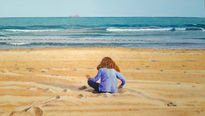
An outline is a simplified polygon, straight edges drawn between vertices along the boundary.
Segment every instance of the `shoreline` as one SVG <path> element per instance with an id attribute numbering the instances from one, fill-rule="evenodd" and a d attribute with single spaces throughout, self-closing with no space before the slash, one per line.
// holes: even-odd
<path id="1" fill-rule="evenodd" d="M 62 50 L 69 49 L 67 50 L 72 49 L 77 49 L 75 50 L 85 49 L 115 49 L 124 50 L 122 49 L 127 50 L 135 50 L 140 51 L 138 50 L 153 51 L 204 51 L 205 49 L 205 48 L 203 49 L 182 49 L 184 48 L 180 49 L 159 49 L 155 48 L 157 49 L 151 48 L 129 48 L 113 47 L 62 47 L 60 48 L 23 48 L 7 49 L 0 49 L 0 51 L 25 51 L 40 50 Z"/>

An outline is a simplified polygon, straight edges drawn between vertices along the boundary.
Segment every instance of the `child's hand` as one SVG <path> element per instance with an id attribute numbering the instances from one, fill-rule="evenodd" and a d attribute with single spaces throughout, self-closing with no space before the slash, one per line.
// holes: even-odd
<path id="1" fill-rule="evenodd" d="M 86 78 L 89 79 L 90 77 L 90 75 L 86 75 Z"/>

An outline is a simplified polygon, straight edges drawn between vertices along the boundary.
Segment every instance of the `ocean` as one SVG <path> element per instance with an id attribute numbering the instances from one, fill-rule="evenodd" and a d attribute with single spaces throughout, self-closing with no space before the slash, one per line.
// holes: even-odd
<path id="1" fill-rule="evenodd" d="M 54 48 L 77 47 L 108 47 L 131 48 L 143 48 L 166 49 L 205 49 L 205 18 L 173 17 L 12 17 L 10 18 L 0 18 L 0 49 L 8 49 L 31 48 Z"/>

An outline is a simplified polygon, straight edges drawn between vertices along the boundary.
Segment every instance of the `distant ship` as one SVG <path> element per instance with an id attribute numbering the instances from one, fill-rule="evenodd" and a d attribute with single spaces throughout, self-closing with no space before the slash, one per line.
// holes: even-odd
<path id="1" fill-rule="evenodd" d="M 80 17 L 80 15 L 76 14 L 77 15 L 69 16 L 70 17 Z"/>

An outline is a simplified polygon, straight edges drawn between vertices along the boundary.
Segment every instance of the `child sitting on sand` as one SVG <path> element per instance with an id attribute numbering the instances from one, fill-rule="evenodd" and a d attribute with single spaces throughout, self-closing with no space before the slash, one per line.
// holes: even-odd
<path id="1" fill-rule="evenodd" d="M 88 85 L 93 88 L 96 90 L 94 91 L 101 92 L 116 93 L 118 91 L 117 84 L 117 78 L 120 79 L 122 83 L 120 83 L 122 84 L 118 87 L 121 88 L 124 86 L 125 82 L 125 80 L 123 76 L 120 72 L 120 70 L 119 68 L 115 63 L 110 57 L 104 57 L 101 62 L 97 67 L 98 73 L 95 78 L 90 78 L 89 74 L 88 76 L 87 74 L 88 81 Z M 96 82 L 101 78 L 101 82 L 99 83 Z"/>

